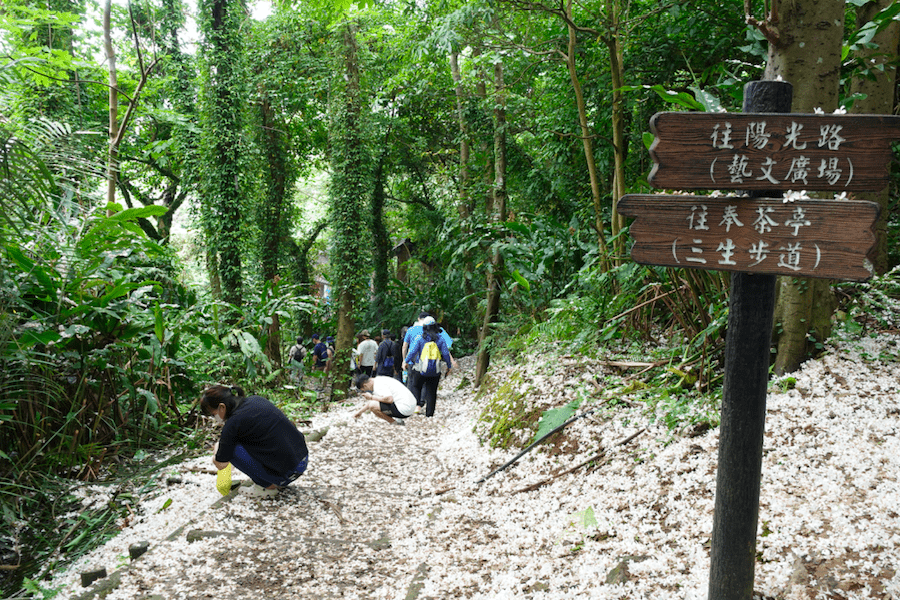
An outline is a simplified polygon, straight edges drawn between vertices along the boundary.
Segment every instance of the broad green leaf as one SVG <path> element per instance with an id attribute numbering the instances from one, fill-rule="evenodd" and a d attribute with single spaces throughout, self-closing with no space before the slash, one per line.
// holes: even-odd
<path id="1" fill-rule="evenodd" d="M 543 414 L 539 423 L 538 429 L 531 443 L 535 442 L 570 419 L 581 405 L 582 399 L 579 398 L 562 407 L 547 410 Z"/>
<path id="2" fill-rule="evenodd" d="M 703 105 L 696 100 L 693 96 L 684 92 L 677 92 L 670 90 L 665 90 L 660 86 L 653 86 L 654 91 L 666 102 L 672 103 L 690 109 L 699 111 L 703 111 Z"/>
<path id="3" fill-rule="evenodd" d="M 12 246 L 6 246 L 7 256 L 25 272 L 30 274 L 41 284 L 43 291 L 55 299 L 57 292 L 56 286 L 44 268 L 39 266 L 22 252 L 18 247 Z"/>
<path id="4" fill-rule="evenodd" d="M 519 285 L 521 287 L 530 292 L 531 287 L 529 282 L 522 276 L 518 269 L 517 269 L 512 272 L 512 276 Z"/>
<path id="5" fill-rule="evenodd" d="M 111 204 L 106 208 L 111 209 L 119 208 L 120 210 L 105 218 L 113 222 L 120 222 L 131 221 L 140 218 L 145 218 L 153 216 L 160 216 L 164 214 L 168 211 L 167 207 L 155 205 L 149 206 L 122 210 L 120 206 L 115 204 Z"/>
<path id="6" fill-rule="evenodd" d="M 505 225 L 508 229 L 521 234 L 526 235 L 530 233 L 530 230 L 526 226 L 516 222 L 506 222 Z"/>
<path id="7" fill-rule="evenodd" d="M 588 507 L 583 511 L 572 513 L 570 516 L 574 525 L 582 529 L 587 529 L 591 527 L 596 527 L 598 524 L 592 507 Z"/>
<path id="8" fill-rule="evenodd" d="M 164 343 L 164 335 L 165 331 L 162 310 L 158 303 L 153 307 L 154 317 L 154 332 L 158 340 L 161 344 Z"/>
<path id="9" fill-rule="evenodd" d="M 696 86 L 689 86 L 689 90 L 693 92 L 697 100 L 701 103 L 704 108 L 705 112 L 722 112 L 722 106 L 718 99 L 710 93 Z"/>

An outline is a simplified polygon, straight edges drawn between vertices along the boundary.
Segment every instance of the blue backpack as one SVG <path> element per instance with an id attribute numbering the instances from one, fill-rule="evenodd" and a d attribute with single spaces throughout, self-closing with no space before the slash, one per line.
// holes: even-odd
<path id="1" fill-rule="evenodd" d="M 440 370 L 439 365 L 441 358 L 441 353 L 435 341 L 429 339 L 424 345 L 414 369 L 425 377 L 432 377 L 440 375 Z"/>

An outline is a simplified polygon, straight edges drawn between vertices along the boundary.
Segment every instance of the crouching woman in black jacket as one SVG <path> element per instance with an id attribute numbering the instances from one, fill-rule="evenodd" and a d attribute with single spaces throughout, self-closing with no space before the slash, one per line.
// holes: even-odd
<path id="1" fill-rule="evenodd" d="M 246 396 L 241 388 L 214 385 L 204 391 L 200 405 L 204 414 L 214 417 L 222 426 L 222 433 L 215 449 L 214 464 L 220 471 L 231 464 L 252 479 L 255 485 L 247 490 L 252 495 L 263 496 L 276 495 L 280 488 L 290 484 L 306 470 L 308 462 L 308 452 L 304 436 L 282 411 L 264 397 L 254 395 Z"/>

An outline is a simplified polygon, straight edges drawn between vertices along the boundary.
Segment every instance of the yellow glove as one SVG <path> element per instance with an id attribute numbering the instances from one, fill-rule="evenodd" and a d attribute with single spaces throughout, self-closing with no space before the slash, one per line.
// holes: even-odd
<path id="1" fill-rule="evenodd" d="M 224 496 L 229 494 L 231 490 L 232 476 L 232 465 L 229 463 L 224 469 L 220 469 L 217 474 L 216 487 L 219 492 Z"/>

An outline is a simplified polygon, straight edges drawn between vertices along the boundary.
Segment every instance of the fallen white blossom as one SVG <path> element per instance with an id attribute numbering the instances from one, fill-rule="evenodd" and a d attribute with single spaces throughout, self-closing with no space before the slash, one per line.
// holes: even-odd
<path id="1" fill-rule="evenodd" d="M 638 401 L 581 419 L 565 430 L 572 451 L 555 456 L 540 448 L 480 485 L 474 482 L 514 457 L 516 450 L 493 450 L 479 443 L 473 423 L 485 401 L 468 386 L 457 389 L 463 376 L 471 380 L 472 360 L 463 358 L 461 371 L 442 382 L 435 418 L 411 417 L 405 427 L 392 427 L 368 415 L 354 421 L 350 405 L 315 416 L 312 429 L 330 428 L 322 441 L 311 443 L 309 472 L 275 498 L 255 499 L 240 494 L 211 508 L 218 497 L 214 475 L 189 471 L 210 461 L 206 456 L 184 464 L 182 486 L 170 486 L 146 505 L 118 537 L 54 577 L 48 585 L 62 589 L 62 600 L 82 593 L 76 574 L 87 564 L 116 569 L 133 541 L 150 540 L 150 551 L 121 572 L 121 583 L 105 597 L 111 600 L 161 595 L 166 598 L 244 598 L 249 593 L 275 598 L 359 598 L 402 599 L 414 592 L 421 598 L 488 598 L 706 599 L 718 439 L 717 428 L 693 438 L 672 437 Z M 757 549 L 756 588 L 761 597 L 796 600 L 812 597 L 900 599 L 900 386 L 896 372 L 900 336 L 886 334 L 838 342 L 821 359 L 805 363 L 799 373 L 772 382 L 768 400 Z M 554 364 L 537 355 L 515 365 L 497 366 L 491 374 L 500 382 L 518 372 L 533 385 L 519 387 L 545 405 L 562 405 L 566 387 L 593 385 L 582 373 L 604 368 L 589 359 L 567 359 Z M 600 453 L 593 465 L 550 479 Z M 210 536 L 188 543 L 189 530 L 203 530 Z M 626 445 L 617 444 L 642 429 L 646 430 Z M 531 492 L 519 490 L 551 479 Z M 624 575 L 608 584 L 615 568 Z M 165 539 L 183 525 L 180 535 Z"/>

